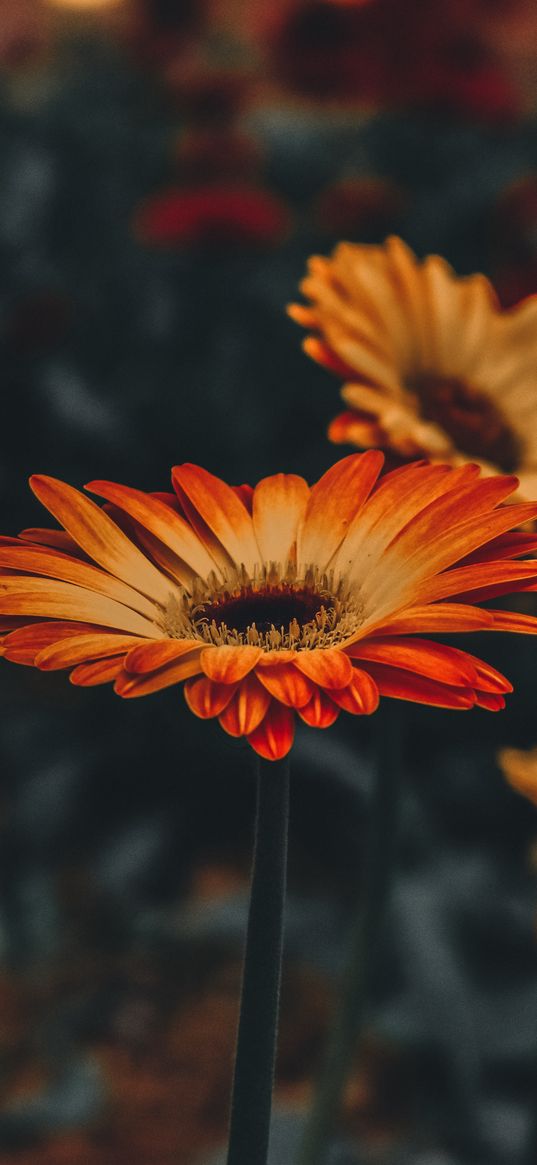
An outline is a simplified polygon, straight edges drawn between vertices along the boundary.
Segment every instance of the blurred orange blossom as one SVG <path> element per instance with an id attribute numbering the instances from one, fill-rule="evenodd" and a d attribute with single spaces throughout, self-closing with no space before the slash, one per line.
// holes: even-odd
<path id="1" fill-rule="evenodd" d="M 486 473 L 517 472 L 522 496 L 537 495 L 537 297 L 531 297 L 509 310 L 502 312 L 490 282 L 481 274 L 458 278 L 445 260 L 433 254 L 420 262 L 401 239 L 391 236 L 382 246 L 340 243 L 329 258 L 313 256 L 301 288 L 310 305 L 291 304 L 289 315 L 312 332 L 303 344 L 307 353 L 346 381 L 341 394 L 348 408 L 330 424 L 329 437 L 336 443 L 383 447 L 406 459 L 419 457 L 459 465 L 476 460 Z"/>
<path id="2" fill-rule="evenodd" d="M 70 668 L 72 682 L 83 687 L 113 681 L 117 694 L 132 699 L 184 681 L 187 704 L 199 718 L 217 717 L 231 737 L 245 736 L 255 751 L 269 760 L 281 759 L 292 747 L 295 713 L 311 727 L 330 727 L 342 709 L 357 715 L 373 713 L 382 695 L 448 708 L 502 708 L 511 684 L 496 670 L 467 653 L 420 637 L 425 633 L 497 630 L 537 633 L 537 617 L 476 606 L 476 602 L 514 591 L 537 590 L 537 559 L 517 560 L 537 548 L 537 535 L 508 531 L 537 515 L 537 504 L 502 505 L 518 484 L 512 476 L 480 478 L 479 467 L 409 464 L 379 478 L 384 455 L 370 451 L 340 459 L 311 488 L 301 476 L 279 473 L 251 486 L 231 487 L 199 466 L 184 464 L 172 470 L 174 493 L 150 494 L 108 481 L 94 481 L 86 488 L 107 501 L 105 509 L 58 479 L 39 475 L 30 479 L 33 491 L 64 529 L 32 529 L 0 540 L 0 605 L 3 655 L 9 660 L 47 670 Z"/>

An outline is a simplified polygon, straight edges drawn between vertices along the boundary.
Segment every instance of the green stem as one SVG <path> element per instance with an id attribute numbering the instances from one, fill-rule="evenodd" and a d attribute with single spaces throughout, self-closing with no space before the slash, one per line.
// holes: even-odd
<path id="1" fill-rule="evenodd" d="M 323 1066 L 296 1165 L 323 1165 L 340 1109 L 342 1097 L 354 1054 L 360 1043 L 373 975 L 381 930 L 390 889 L 394 861 L 399 775 L 398 768 L 398 736 L 395 710 L 392 706 L 378 713 L 377 770 L 372 802 L 366 872 L 360 895 L 360 908 L 352 924 L 349 939 L 349 954 L 341 988 L 340 1000 L 335 1017 Z"/>
<path id="2" fill-rule="evenodd" d="M 286 879 L 289 798 L 289 762 L 287 758 L 279 762 L 259 761 L 256 826 L 250 902 L 232 1097 L 227 1165 L 266 1165 L 268 1151 L 277 1033 L 283 939 L 283 927 Z"/>

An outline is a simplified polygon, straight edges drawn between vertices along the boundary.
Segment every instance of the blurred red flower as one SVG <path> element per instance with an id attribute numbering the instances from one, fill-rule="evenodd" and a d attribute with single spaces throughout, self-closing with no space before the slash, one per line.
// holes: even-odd
<path id="1" fill-rule="evenodd" d="M 278 243 L 289 229 L 291 220 L 290 213 L 284 202 L 268 191 L 252 186 L 202 185 L 188 188 L 173 188 L 149 198 L 137 210 L 134 221 L 134 232 L 142 243 L 169 245 L 198 243 L 258 245 Z"/>

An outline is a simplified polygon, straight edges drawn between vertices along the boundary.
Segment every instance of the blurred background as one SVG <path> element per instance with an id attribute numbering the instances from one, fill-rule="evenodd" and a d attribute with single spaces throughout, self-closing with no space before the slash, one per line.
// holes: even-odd
<path id="1" fill-rule="evenodd" d="M 338 382 L 301 354 L 299 329 L 284 315 L 312 252 L 328 253 L 339 239 L 376 243 L 397 232 L 421 255 L 438 251 L 462 274 L 482 270 L 491 277 L 505 306 L 537 290 L 537 7 L 530 0 L 67 0 L 0 0 L 0 340 L 3 413 L 0 464 L 1 530 L 48 523 L 26 485 L 31 471 L 63 477 L 77 486 L 99 476 L 150 490 L 167 490 L 171 465 L 188 459 L 238 484 L 284 469 L 315 479 L 346 450 L 329 445 L 325 428 L 339 406 Z M 177 688 L 131 705 L 103 689 L 74 690 L 65 676 L 4 664 L 1 669 L 0 900 L 0 1160 L 7 1165 L 215 1165 L 223 1160 L 247 898 L 255 788 L 251 750 L 189 713 Z M 506 635 L 486 642 L 484 654 L 516 684 L 506 712 L 458 714 L 404 705 L 400 713 L 402 805 L 397 880 L 362 1053 L 356 1057 L 330 1165 L 534 1165 L 537 1160 L 537 811 L 505 785 L 496 761 L 498 747 L 536 743 L 534 643 Z M 299 731 L 294 751 L 288 916 L 272 1165 L 292 1165 L 344 965 L 347 930 L 359 901 L 377 740 L 386 727 L 383 709 L 370 722 L 344 716 L 330 732 Z"/>

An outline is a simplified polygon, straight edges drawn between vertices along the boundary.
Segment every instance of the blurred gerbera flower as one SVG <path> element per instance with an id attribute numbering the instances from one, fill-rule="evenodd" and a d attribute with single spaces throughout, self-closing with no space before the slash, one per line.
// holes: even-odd
<path id="1" fill-rule="evenodd" d="M 498 762 L 503 773 L 508 782 L 515 791 L 526 797 L 537 806 L 537 748 L 522 750 L 511 748 L 503 748 L 498 754 Z"/>
<path id="2" fill-rule="evenodd" d="M 537 491 L 537 296 L 508 311 L 501 311 L 491 285 L 482 274 L 458 278 L 444 259 L 433 254 L 420 262 L 401 239 L 392 236 L 381 246 L 340 243 L 329 258 L 313 257 L 301 288 L 311 306 L 291 305 L 290 316 L 313 332 L 303 345 L 310 356 L 347 380 L 341 393 L 349 409 L 332 421 L 328 433 L 333 442 L 383 447 L 406 459 L 420 456 L 457 465 L 476 460 L 487 473 L 517 471 L 522 493 L 531 498 Z"/>
<path id="3" fill-rule="evenodd" d="M 64 530 L 26 530 L 17 538 L 4 537 L 0 545 L 0 613 L 4 634 L 2 652 L 8 660 L 48 670 L 71 668 L 71 682 L 85 687 L 113 680 L 118 695 L 136 698 L 184 681 L 189 708 L 201 718 L 217 717 L 228 734 L 246 737 L 257 753 L 272 760 L 287 754 L 293 739 L 295 712 L 311 727 L 329 727 L 343 710 L 360 715 L 375 711 L 380 694 L 448 708 L 502 708 L 510 683 L 493 668 L 465 652 L 420 638 L 423 632 L 505 630 L 537 632 L 537 617 L 475 607 L 475 601 L 517 590 L 537 589 L 537 560 L 516 561 L 518 556 L 537 548 L 537 537 L 508 530 L 537 514 L 537 504 L 501 505 L 516 486 L 516 478 L 500 477 L 480 480 L 478 467 L 407 465 L 377 480 L 384 459 L 379 451 L 344 457 L 311 488 L 300 476 L 280 474 L 265 478 L 255 487 L 231 487 L 198 466 L 186 464 L 171 471 L 175 494 L 149 494 L 112 482 L 94 481 L 87 488 L 107 501 L 107 511 L 68 485 L 43 475 L 30 479 L 35 494 L 62 525 Z"/>

